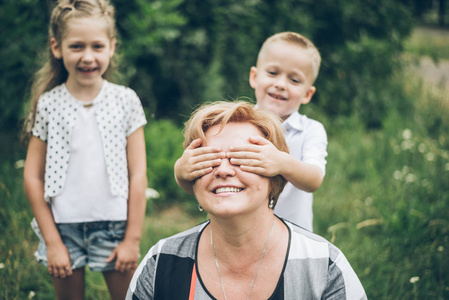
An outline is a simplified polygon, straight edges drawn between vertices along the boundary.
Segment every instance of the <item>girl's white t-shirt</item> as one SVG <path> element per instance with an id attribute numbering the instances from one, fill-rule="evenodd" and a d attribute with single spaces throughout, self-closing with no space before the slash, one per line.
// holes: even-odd
<path id="1" fill-rule="evenodd" d="M 127 199 L 119 196 L 112 195 L 106 167 L 105 156 L 103 148 L 101 135 L 98 126 L 95 114 L 96 107 L 94 105 L 88 108 L 84 107 L 75 112 L 78 114 L 71 137 L 71 152 L 67 172 L 67 176 L 64 188 L 60 194 L 52 198 L 51 206 L 54 217 L 56 223 L 71 223 L 97 221 L 107 220 L 112 221 L 127 220 Z"/>

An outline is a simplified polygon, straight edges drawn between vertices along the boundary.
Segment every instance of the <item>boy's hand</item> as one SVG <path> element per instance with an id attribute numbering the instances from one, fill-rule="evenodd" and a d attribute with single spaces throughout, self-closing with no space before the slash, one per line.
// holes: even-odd
<path id="1" fill-rule="evenodd" d="M 221 164 L 221 159 L 225 157 L 225 153 L 221 152 L 221 148 L 217 147 L 200 147 L 202 143 L 201 139 L 196 139 L 185 149 L 183 155 L 177 161 L 175 165 L 175 176 L 177 180 L 188 181 L 193 181 L 198 178 L 209 173 L 214 169 L 212 168 Z"/>
<path id="2" fill-rule="evenodd" d="M 240 165 L 240 167 L 243 171 L 250 172 L 267 177 L 271 177 L 281 174 L 281 167 L 283 159 L 286 153 L 278 150 L 271 142 L 260 136 L 250 137 L 249 141 L 253 144 L 250 145 L 230 146 L 230 152 L 227 153 L 227 157 L 230 158 L 230 162 L 235 165 Z"/>
<path id="3" fill-rule="evenodd" d="M 47 244 L 47 256 L 48 270 L 50 275 L 55 277 L 64 278 L 72 275 L 71 262 L 69 254 L 66 246 L 62 243 L 56 243 L 52 245 Z"/>
<path id="4" fill-rule="evenodd" d="M 111 262 L 116 258 L 115 269 L 121 272 L 134 271 L 137 267 L 139 256 L 139 242 L 134 242 L 123 240 L 113 251 L 106 261 L 107 263 Z"/>

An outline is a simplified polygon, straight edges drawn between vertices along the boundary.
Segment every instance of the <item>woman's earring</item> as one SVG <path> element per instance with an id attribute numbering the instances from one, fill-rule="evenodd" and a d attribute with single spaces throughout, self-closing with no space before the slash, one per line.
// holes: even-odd
<path id="1" fill-rule="evenodd" d="M 275 208 L 274 207 L 274 200 L 272 197 L 269 201 L 268 207 L 271 209 Z"/>
<path id="2" fill-rule="evenodd" d="M 202 212 L 204 211 L 203 207 L 199 204 L 198 205 L 198 209 L 201 213 Z"/>

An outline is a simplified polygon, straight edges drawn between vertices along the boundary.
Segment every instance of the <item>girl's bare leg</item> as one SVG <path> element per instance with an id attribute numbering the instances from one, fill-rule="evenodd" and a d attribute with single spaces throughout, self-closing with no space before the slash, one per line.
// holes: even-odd
<path id="1" fill-rule="evenodd" d="M 121 300 L 125 299 L 129 284 L 131 280 L 135 270 L 124 272 L 117 271 L 115 270 L 103 272 L 104 277 L 110 293 L 112 300 Z"/>
<path id="2" fill-rule="evenodd" d="M 56 299 L 61 300 L 84 300 L 85 296 L 85 273 L 84 268 L 78 268 L 80 269 L 73 270 L 73 274 L 69 277 L 63 278 L 52 277 L 53 283 L 55 289 Z"/>

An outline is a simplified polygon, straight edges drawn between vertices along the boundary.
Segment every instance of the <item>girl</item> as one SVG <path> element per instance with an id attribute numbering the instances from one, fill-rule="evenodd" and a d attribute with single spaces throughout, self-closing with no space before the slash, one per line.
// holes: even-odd
<path id="1" fill-rule="evenodd" d="M 34 217 L 32 224 L 41 241 L 35 254 L 38 261 L 47 267 L 52 278 L 57 299 L 84 299 L 84 266 L 88 265 L 92 271 L 102 271 L 112 299 L 123 299 L 138 261 L 140 240 L 145 208 L 146 164 L 143 128 L 146 120 L 139 98 L 131 89 L 108 82 L 111 59 L 115 53 L 116 35 L 113 7 L 105 0 L 61 0 L 53 10 L 49 29 L 50 41 L 50 58 L 36 76 L 32 89 L 31 110 L 26 129 L 30 137 L 24 173 L 24 186 Z"/>

